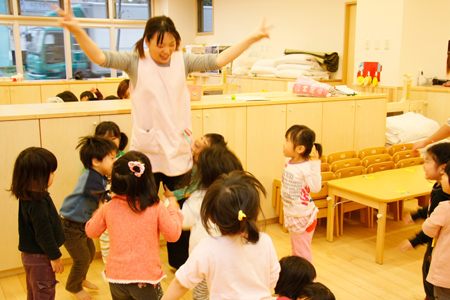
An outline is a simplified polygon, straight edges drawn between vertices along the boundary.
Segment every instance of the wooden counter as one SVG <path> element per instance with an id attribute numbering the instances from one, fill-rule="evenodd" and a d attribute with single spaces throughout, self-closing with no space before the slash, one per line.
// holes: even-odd
<path id="1" fill-rule="evenodd" d="M 340 150 L 353 149 L 357 150 L 367 147 L 384 145 L 387 95 L 383 94 L 362 95 L 351 97 L 317 98 L 297 97 L 284 92 L 253 94 L 253 96 L 266 96 L 271 101 L 249 101 L 231 100 L 229 95 L 211 96 L 203 96 L 201 101 L 192 102 L 192 125 L 195 138 L 207 133 L 215 132 L 224 135 L 230 148 L 240 159 L 245 169 L 254 174 L 263 184 L 267 191 L 267 199 L 262 200 L 262 211 L 267 219 L 275 218 L 276 214 L 271 204 L 272 186 L 273 180 L 282 176 L 284 161 L 282 149 L 287 128 L 294 124 L 305 124 L 316 132 L 316 140 L 322 143 L 325 154 Z M 38 146 L 46 148 L 53 152 L 59 161 L 53 184 L 49 190 L 58 209 L 66 196 L 71 193 L 83 169 L 76 146 L 80 137 L 94 133 L 95 126 L 102 121 L 115 121 L 131 139 L 131 100 L 97 101 L 12 105 L 0 105 L 0 137 L 2 141 L 1 172 L 0 196 L 4 206 L 0 213 L 1 249 L 0 274 L 21 266 L 20 254 L 17 249 L 18 241 L 17 217 L 18 203 L 6 190 L 10 187 L 14 161 L 20 151 L 31 146 Z"/>

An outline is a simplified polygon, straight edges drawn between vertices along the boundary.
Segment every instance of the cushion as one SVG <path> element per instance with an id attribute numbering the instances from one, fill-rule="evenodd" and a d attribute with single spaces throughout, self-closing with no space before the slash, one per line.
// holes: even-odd
<path id="1" fill-rule="evenodd" d="M 275 66 L 277 66 L 281 64 L 304 64 L 309 65 L 318 63 L 314 56 L 305 54 L 289 54 L 291 55 L 287 55 L 280 57 L 276 58 L 274 62 Z"/>
<path id="2" fill-rule="evenodd" d="M 402 115 L 394 116 L 386 118 L 386 143 L 390 144 L 394 144 L 409 143 L 418 140 L 423 139 L 431 135 L 435 132 L 440 128 L 439 123 L 420 114 L 412 112 L 409 112 Z"/>

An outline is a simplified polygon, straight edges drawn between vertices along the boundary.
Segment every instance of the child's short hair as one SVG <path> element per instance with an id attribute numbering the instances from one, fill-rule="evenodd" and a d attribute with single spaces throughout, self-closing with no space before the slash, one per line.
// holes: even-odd
<path id="1" fill-rule="evenodd" d="M 251 173 L 237 170 L 227 174 L 222 174 L 208 189 L 204 197 L 201 208 L 201 215 L 202 223 L 209 234 L 210 230 L 209 219 L 217 226 L 222 235 L 235 235 L 242 234 L 242 236 L 247 242 L 256 243 L 259 241 L 259 230 L 256 223 L 257 218 L 260 211 L 260 192 L 265 195 L 265 190 L 263 186 Z"/>
<path id="2" fill-rule="evenodd" d="M 65 102 L 78 102 L 78 100 L 76 96 L 70 91 L 63 91 L 55 96 L 60 98 Z"/>
<path id="3" fill-rule="evenodd" d="M 225 174 L 235 170 L 243 170 L 243 167 L 240 161 L 233 152 L 224 147 L 216 145 L 205 149 L 200 153 L 197 164 L 197 170 L 194 176 L 193 182 L 194 182 L 203 188 L 207 189 L 221 174 Z"/>
<path id="4" fill-rule="evenodd" d="M 143 211 L 154 204 L 159 202 L 159 199 L 150 161 L 146 155 L 136 151 L 130 151 L 117 159 L 114 163 L 111 175 L 111 191 L 118 195 L 126 195 L 128 204 L 131 209 L 137 213 Z M 105 195 L 101 195 L 101 200 L 104 200 Z"/>
<path id="5" fill-rule="evenodd" d="M 98 161 L 102 161 L 108 154 L 117 152 L 117 147 L 114 142 L 107 138 L 96 136 L 86 136 L 81 138 L 76 148 L 76 149 L 80 148 L 80 159 L 84 167 L 87 169 L 92 167 L 92 161 L 95 157 Z"/>
<path id="6" fill-rule="evenodd" d="M 80 96 L 80 100 L 84 97 L 88 97 L 88 100 L 95 98 L 94 94 L 92 92 L 88 91 L 85 91 L 81 93 Z"/>
<path id="7" fill-rule="evenodd" d="M 289 256 L 283 257 L 280 261 L 280 265 L 281 269 L 278 281 L 275 288 L 275 293 L 283 297 L 286 297 L 290 299 L 297 299 L 302 288 L 304 286 L 309 283 L 313 282 L 316 277 L 316 271 L 313 265 L 307 260 L 301 257 L 297 256 Z"/>
<path id="8" fill-rule="evenodd" d="M 17 199 L 26 200 L 40 199 L 46 195 L 47 191 L 50 174 L 56 171 L 57 167 L 57 160 L 54 154 L 46 149 L 38 147 L 29 147 L 20 152 L 15 162 L 13 172 L 11 188 L 9 190 Z"/>
<path id="9" fill-rule="evenodd" d="M 304 125 L 292 125 L 287 131 L 285 135 L 286 138 L 290 138 L 294 146 L 294 148 L 298 146 L 304 146 L 305 150 L 302 154 L 302 158 L 309 158 L 310 154 L 315 141 L 315 134 L 313 130 Z"/>
<path id="10" fill-rule="evenodd" d="M 446 164 L 444 171 L 447 175 L 449 178 L 449 185 L 450 183 L 450 164 Z"/>
<path id="11" fill-rule="evenodd" d="M 128 138 L 126 134 L 122 132 L 121 132 L 119 127 L 115 122 L 109 121 L 103 121 L 96 126 L 95 132 L 95 136 L 101 136 L 103 137 L 109 134 L 110 135 L 120 139 L 119 148 L 119 150 L 123 151 L 126 147 L 128 143 Z"/>
<path id="12" fill-rule="evenodd" d="M 334 295 L 326 286 L 321 283 L 317 282 L 313 282 L 304 286 L 299 295 L 299 300 L 335 300 L 335 296 Z"/>
<path id="13" fill-rule="evenodd" d="M 426 150 L 427 155 L 431 155 L 433 160 L 435 161 L 437 166 L 444 165 L 442 164 L 447 164 L 450 160 L 450 143 L 446 142 L 444 143 L 439 143 L 434 145 L 430 147 Z"/>
<path id="14" fill-rule="evenodd" d="M 210 134 L 205 134 L 205 137 L 209 140 L 210 146 L 212 146 L 216 145 L 225 147 L 227 146 L 227 142 L 226 142 L 224 137 L 220 134 L 214 133 L 208 133 Z"/>

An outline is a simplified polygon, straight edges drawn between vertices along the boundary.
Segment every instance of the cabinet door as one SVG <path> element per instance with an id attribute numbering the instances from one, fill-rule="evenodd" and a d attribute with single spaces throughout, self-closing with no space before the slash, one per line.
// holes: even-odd
<path id="1" fill-rule="evenodd" d="M 272 188 L 274 179 L 280 179 L 283 173 L 284 165 L 283 144 L 285 140 L 286 124 L 286 105 L 271 105 L 267 106 L 256 106 L 247 108 L 247 170 L 253 174 L 264 186 L 267 194 L 266 199 L 262 198 L 261 206 L 265 216 L 268 219 L 276 217 L 276 213 L 272 205 Z"/>
<path id="2" fill-rule="evenodd" d="M 191 110 L 191 120 L 193 135 L 193 139 L 195 140 L 199 138 L 203 135 L 203 122 L 202 111 L 201 109 L 197 109 L 195 110 Z"/>
<path id="3" fill-rule="evenodd" d="M 0 182 L 0 199 L 2 199 L 2 208 L 0 211 L 0 258 L 0 271 L 18 268 L 22 266 L 20 253 L 17 248 L 19 243 L 18 230 L 18 200 L 11 196 L 11 193 L 7 191 L 11 186 L 12 176 L 15 160 L 19 153 L 26 148 L 31 146 L 40 147 L 39 124 L 39 120 L 24 120 L 22 121 L 6 121 L 0 122 L 0 136 L 2 143 L 2 155 L 0 156 L 1 174 L 2 179 Z"/>
<path id="4" fill-rule="evenodd" d="M 287 129 L 296 124 L 301 125 L 306 125 L 314 131 L 316 135 L 316 142 L 321 143 L 322 141 L 322 102 L 318 102 L 314 103 L 289 104 L 287 104 L 287 118 L 286 127 Z"/>
<path id="5" fill-rule="evenodd" d="M 128 138 L 128 143 L 124 150 L 122 151 L 126 152 L 129 151 L 129 148 L 131 140 L 132 127 L 131 114 L 120 114 L 118 115 L 104 115 L 100 116 L 100 122 L 107 121 L 111 121 L 116 123 L 119 127 L 121 131 L 122 132 L 126 134 Z"/>
<path id="6" fill-rule="evenodd" d="M 352 150 L 354 147 L 354 134 L 355 112 L 355 103 L 355 100 L 345 101 L 323 102 L 323 118 L 322 137 L 322 141 L 324 156 L 332 152 L 348 150 Z"/>
<path id="7" fill-rule="evenodd" d="M 267 80 L 253 79 L 252 82 L 252 92 L 265 92 L 263 91 L 269 92 L 282 91 L 286 91 L 286 83 L 285 81 L 273 80 Z"/>
<path id="8" fill-rule="evenodd" d="M 28 86 L 10 86 L 11 102 L 11 104 L 24 104 L 41 103 L 41 97 L 40 86 L 38 85 L 30 85 Z"/>
<path id="9" fill-rule="evenodd" d="M 10 97 L 10 90 L 9 86 L 0 86 L 0 105 L 2 105 L 11 104 Z"/>
<path id="10" fill-rule="evenodd" d="M 241 161 L 245 169 L 246 167 L 246 142 L 247 138 L 246 131 L 246 107 L 237 107 L 235 108 L 207 109 L 203 109 L 203 134 L 212 133 L 218 133 L 223 135 L 228 143 L 228 147 L 232 150 Z"/>
<path id="11" fill-rule="evenodd" d="M 75 95 L 78 99 L 80 102 L 80 96 L 82 92 L 86 91 L 90 91 L 91 88 L 96 87 L 96 84 L 94 83 L 87 83 L 77 84 L 73 83 L 75 84 L 70 84 L 69 88 L 71 92 L 75 94 Z"/>
<path id="12" fill-rule="evenodd" d="M 56 207 L 59 210 L 64 198 L 72 192 L 83 170 L 83 166 L 79 157 L 79 151 L 76 147 L 81 137 L 94 134 L 94 130 L 99 121 L 99 116 L 90 116 L 86 117 L 61 118 L 47 119 L 40 120 L 41 130 L 41 136 L 42 146 L 54 153 L 58 161 L 58 168 L 55 173 L 54 181 L 49 190 Z M 69 257 L 64 247 L 62 246 L 63 258 Z"/>
<path id="13" fill-rule="evenodd" d="M 385 146 L 386 117 L 387 107 L 387 98 L 379 98 L 381 99 L 365 100 L 356 100 L 355 124 L 354 133 L 355 133 L 354 150 L 358 151 L 364 148 L 380 146 Z"/>
<path id="14" fill-rule="evenodd" d="M 52 85 L 43 84 L 42 86 L 41 84 L 41 99 L 42 103 L 45 103 L 47 98 L 54 97 L 56 97 L 56 95 L 62 92 L 69 90 L 69 86 L 68 84 L 64 84 Z"/>
<path id="15" fill-rule="evenodd" d="M 97 88 L 102 94 L 104 98 L 111 95 L 117 96 L 117 90 L 119 83 L 120 82 L 113 82 L 115 83 L 110 82 L 108 83 L 97 83 Z"/>

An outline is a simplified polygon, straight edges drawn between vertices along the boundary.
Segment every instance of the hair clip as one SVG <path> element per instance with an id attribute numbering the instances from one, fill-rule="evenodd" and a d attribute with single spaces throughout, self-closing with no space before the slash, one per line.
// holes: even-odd
<path id="1" fill-rule="evenodd" d="M 241 221 L 246 217 L 246 214 L 241 211 L 243 210 L 239 210 L 238 216 L 238 220 Z"/>
<path id="2" fill-rule="evenodd" d="M 138 161 L 130 161 L 129 160 L 128 165 L 130 169 L 134 174 L 137 177 L 139 177 L 144 173 L 145 169 L 145 165 Z M 139 171 L 137 171 L 133 168 L 138 167 L 139 169 Z"/>

